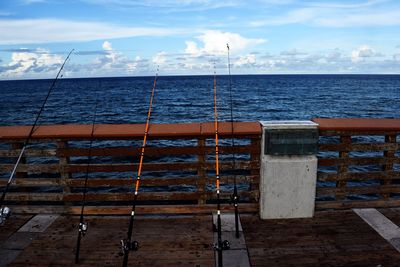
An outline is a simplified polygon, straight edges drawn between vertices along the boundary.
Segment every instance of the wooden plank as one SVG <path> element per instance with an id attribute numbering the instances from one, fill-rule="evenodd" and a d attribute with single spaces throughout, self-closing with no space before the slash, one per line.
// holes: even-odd
<path id="1" fill-rule="evenodd" d="M 65 213 L 66 209 L 64 206 L 56 205 L 49 205 L 49 204 L 45 206 L 43 205 L 36 205 L 29 204 L 25 205 L 7 205 L 12 209 L 15 214 L 61 214 Z"/>
<path id="2" fill-rule="evenodd" d="M 18 169 L 16 169 L 20 172 L 43 173 L 56 173 L 60 172 L 60 169 L 58 164 L 19 164 Z M 3 172 L 1 173 L 11 172 L 14 166 L 14 164 L 0 164 L 0 173 Z"/>
<path id="3" fill-rule="evenodd" d="M 143 170 L 150 171 L 177 171 L 181 170 L 188 171 L 196 171 L 198 168 L 198 162 L 177 162 L 173 163 L 143 163 Z M 138 166 L 137 162 L 133 164 L 127 163 L 125 164 L 91 164 L 89 167 L 89 172 L 121 172 L 136 171 Z M 80 172 L 82 173 L 86 172 L 87 168 L 87 164 L 70 164 L 65 167 L 65 171 L 72 173 Z M 255 162 L 243 161 L 236 161 L 236 169 L 246 169 L 259 168 L 259 163 Z M 221 162 L 220 167 L 221 170 L 228 170 L 233 168 L 232 163 L 228 162 Z M 215 168 L 214 163 L 207 162 L 209 163 L 204 163 L 204 168 L 207 170 L 212 170 Z"/>
<path id="4" fill-rule="evenodd" d="M 384 157 L 393 159 L 396 158 L 396 150 L 392 149 L 389 148 L 384 151 Z M 385 138 L 385 142 L 388 144 L 396 144 L 396 135 L 386 135 Z M 393 163 L 389 162 L 382 167 L 383 171 L 392 171 L 394 166 Z M 385 180 L 381 182 L 383 183 L 381 184 L 388 185 L 392 183 L 392 181 L 390 180 Z M 390 194 L 384 194 L 384 196 L 386 199 L 390 198 Z"/>
<path id="5" fill-rule="evenodd" d="M 167 177 L 160 178 L 148 177 L 143 177 L 141 180 L 141 186 L 157 186 L 180 185 L 196 185 L 199 181 L 200 177 L 181 177 L 177 178 Z M 90 187 L 113 186 L 131 186 L 134 182 L 133 176 L 132 178 L 89 178 L 87 186 Z M 256 175 L 250 175 L 246 176 L 242 175 L 238 175 L 236 178 L 238 183 L 257 183 L 260 177 Z M 85 178 L 74 178 L 68 180 L 67 183 L 72 187 L 83 187 L 85 183 Z M 31 179 L 22 179 L 20 183 L 26 185 L 36 185 L 36 177 Z M 231 182 L 234 176 L 220 176 L 221 184 L 227 184 Z M 214 176 L 207 176 L 203 178 L 207 184 L 212 184 L 216 181 Z M 43 184 L 57 184 L 58 179 L 43 179 Z M 2 182 L 6 185 L 6 181 L 1 181 L 0 179 L 0 185 L 2 185 Z M 42 184 L 39 180 L 37 184 Z M 23 180 L 27 180 L 26 182 Z"/>
<path id="6" fill-rule="evenodd" d="M 181 192 L 178 191 L 174 192 L 140 192 L 138 195 L 138 200 L 150 200 L 159 201 L 163 200 L 167 201 L 172 200 L 198 200 L 201 194 L 202 193 L 196 192 Z M 134 194 L 132 193 L 94 193 L 88 192 L 86 195 L 86 201 L 132 201 Z M 36 194 L 33 196 L 27 196 L 19 194 L 13 197 L 18 198 L 23 198 L 25 197 L 30 200 L 37 199 L 44 199 L 50 196 L 49 201 L 56 200 L 60 199 L 60 194 L 54 195 L 45 195 L 43 198 L 40 194 Z M 83 201 L 83 193 L 65 193 L 63 197 L 63 201 Z M 258 197 L 258 191 L 239 191 L 238 193 L 240 197 L 244 198 L 247 197 L 254 198 Z M 220 196 L 223 199 L 230 199 L 231 192 L 221 192 Z M 203 193 L 209 199 L 216 198 L 215 193 L 207 191 Z"/>
<path id="7" fill-rule="evenodd" d="M 55 157 L 56 155 L 56 150 L 54 149 L 41 149 L 39 150 L 27 148 L 24 153 L 25 156 L 28 157 Z M 0 150 L 0 157 L 18 157 L 20 152 L 20 149 L 15 149 L 11 150 Z"/>
<path id="8" fill-rule="evenodd" d="M 318 128 L 322 131 L 328 131 L 326 130 L 335 131 L 346 131 L 353 132 L 358 131 L 362 132 L 366 131 L 369 132 L 396 131 L 400 132 L 400 119 L 362 118 L 337 118 L 333 119 L 329 118 L 315 118 L 311 120 L 315 122 L 319 125 Z"/>
<path id="9" fill-rule="evenodd" d="M 213 147 L 205 146 L 204 147 L 188 146 L 183 147 L 181 146 L 176 146 L 172 147 L 146 147 L 146 156 L 154 156 L 177 155 L 195 155 L 199 153 L 209 154 L 213 153 Z M 92 148 L 90 152 L 92 156 L 138 156 L 140 152 L 140 148 L 128 147 L 113 147 L 109 148 Z M 66 157 L 89 156 L 89 148 L 68 148 L 66 149 L 58 149 L 57 154 L 60 157 Z M 255 147 L 248 145 L 239 145 L 234 148 L 230 147 L 220 146 L 221 154 L 228 154 L 233 152 L 238 153 L 248 153 L 252 152 L 256 153 L 259 149 Z"/>
<path id="10" fill-rule="evenodd" d="M 26 187 L 34 187 L 53 186 L 57 186 L 61 185 L 60 180 L 59 178 L 29 178 L 21 177 L 19 178 L 14 180 L 12 184 L 13 185 L 21 186 Z M 5 179 L 0 179 L 0 186 L 4 186 L 9 182 Z"/>
<path id="11" fill-rule="evenodd" d="M 213 136 L 208 130 L 209 123 L 180 123 L 178 124 L 152 124 L 149 130 L 149 138 L 155 138 L 159 139 L 164 138 L 192 138 L 200 135 L 207 136 Z M 68 125 L 39 125 L 31 139 L 89 139 L 91 136 L 92 125 L 83 125 L 72 124 Z M 95 124 L 94 138 L 101 139 L 139 139 L 143 138 L 145 124 Z M 0 129 L 0 139 L 6 140 L 15 139 L 25 139 L 29 132 L 31 126 L 2 126 Z M 261 131 L 261 125 L 257 122 L 234 122 L 234 134 L 238 136 L 260 135 Z M 231 136 L 230 123 L 220 122 L 221 129 L 220 132 L 221 136 Z"/>
<path id="12" fill-rule="evenodd" d="M 400 185 L 396 186 L 397 185 L 381 185 L 377 186 L 357 186 L 347 187 L 340 189 L 333 187 L 321 187 L 317 188 L 317 196 L 320 197 L 326 195 L 334 195 L 338 192 L 341 192 L 347 194 L 345 195 L 352 194 L 379 194 L 396 193 L 400 193 Z"/>
<path id="13" fill-rule="evenodd" d="M 20 192 L 8 192 L 5 198 L 8 201 L 62 201 L 63 199 L 62 193 L 40 193 Z"/>
<path id="14" fill-rule="evenodd" d="M 347 200 L 341 201 L 316 201 L 316 210 L 337 209 L 342 209 L 365 208 L 385 208 L 396 207 L 400 206 L 400 200 L 392 199 L 388 200 L 362 200 L 364 201 L 357 200 L 351 201 Z"/>
<path id="15" fill-rule="evenodd" d="M 138 195 L 138 201 L 145 200 L 189 200 L 197 200 L 199 197 L 199 193 L 195 192 L 141 192 Z M 133 201 L 134 193 L 86 193 L 86 201 Z M 64 194 L 63 201 L 83 201 L 83 194 L 79 193 L 69 193 Z"/>
<path id="16" fill-rule="evenodd" d="M 398 251 L 400 252 L 400 228 L 382 214 L 375 209 L 354 209 L 353 211 L 357 214 L 385 239 Z"/>
<path id="17" fill-rule="evenodd" d="M 252 267 L 263 266 L 362 266 L 391 265 L 400 261 L 400 254 L 365 223 L 352 211 L 316 212 L 314 218 L 282 220 L 261 220 L 256 216 L 241 216 L 241 220 L 251 261 Z"/>
<path id="18" fill-rule="evenodd" d="M 199 179 L 197 183 L 197 190 L 200 194 L 200 196 L 197 203 L 202 205 L 206 203 L 206 194 L 205 196 L 206 188 L 206 180 L 205 178 L 206 172 L 204 167 L 205 163 L 205 155 L 204 148 L 206 143 L 204 138 L 200 138 L 199 140 L 198 138 L 198 147 L 197 160 L 198 162 L 197 175 Z"/>
<path id="19" fill-rule="evenodd" d="M 347 158 L 319 158 L 318 161 L 319 166 L 334 166 L 355 165 L 383 165 L 391 163 L 392 164 L 399 164 L 400 162 L 400 158 L 396 158 L 376 157 L 351 157 Z"/>
<path id="20" fill-rule="evenodd" d="M 140 205 L 136 207 L 137 214 L 209 214 L 216 210 L 216 205 L 208 204 L 203 205 L 156 205 L 142 206 Z M 131 208 L 130 206 L 85 206 L 85 215 L 97 215 L 102 214 L 123 215 L 130 214 Z M 259 211 L 258 203 L 245 203 L 240 205 L 240 209 L 241 213 L 254 213 Z M 69 214 L 80 214 L 81 210 L 81 207 L 72 207 L 66 212 Z M 231 205 L 225 204 L 221 204 L 221 210 L 228 212 L 228 211 L 232 212 L 234 209 Z"/>
<path id="21" fill-rule="evenodd" d="M 400 150 L 400 144 L 394 143 L 354 143 L 350 145 L 344 144 L 319 144 L 318 147 L 319 151 L 345 151 L 349 152 L 354 151 L 373 151 L 394 150 Z"/>
<path id="22" fill-rule="evenodd" d="M 184 178 L 152 178 L 142 177 L 140 184 L 142 186 L 158 186 L 181 185 L 179 186 L 188 185 L 195 185 L 199 179 L 194 177 L 190 178 L 182 177 Z M 113 186 L 132 186 L 135 182 L 133 178 L 106 179 L 99 179 L 89 178 L 87 184 L 88 187 Z M 69 179 L 68 182 L 69 186 L 74 187 L 83 187 L 85 183 L 85 179 Z"/>
<path id="23" fill-rule="evenodd" d="M 139 251 L 131 251 L 129 259 L 129 265 L 140 266 L 209 266 L 213 266 L 212 233 L 208 222 L 212 219 L 208 216 L 197 217 L 143 218 L 137 217 L 135 220 L 134 237 L 139 243 L 140 247 Z M 74 265 L 74 251 L 76 242 L 77 226 L 80 219 L 76 216 L 66 216 L 56 222 L 30 246 L 13 262 L 14 265 L 59 266 L 69 266 Z M 120 250 L 118 244 L 120 239 L 126 237 L 127 222 L 127 216 L 118 218 L 114 217 L 91 217 L 86 218 L 89 225 L 88 233 L 82 241 L 79 266 L 118 266 L 122 265 L 122 259 L 118 254 Z"/>
<path id="24" fill-rule="evenodd" d="M 373 180 L 396 179 L 400 179 L 400 172 L 392 171 L 377 171 L 373 172 L 350 172 L 338 174 L 339 173 L 328 173 L 318 172 L 318 180 L 321 181 L 328 181 L 347 180 L 362 181 Z"/>

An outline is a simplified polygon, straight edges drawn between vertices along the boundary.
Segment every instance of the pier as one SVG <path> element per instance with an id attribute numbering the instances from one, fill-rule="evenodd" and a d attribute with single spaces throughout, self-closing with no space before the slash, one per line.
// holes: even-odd
<path id="1" fill-rule="evenodd" d="M 251 266 L 396 266 L 400 264 L 399 239 L 396 232 L 400 223 L 400 119 L 313 119 L 318 132 L 317 157 L 318 170 L 312 174 L 316 177 L 312 207 L 313 215 L 300 218 L 282 218 L 260 219 L 260 185 L 265 178 L 262 174 L 265 130 L 260 122 L 234 122 L 233 133 L 237 146 L 230 147 L 231 123 L 219 123 L 220 150 L 222 213 L 227 215 L 234 210 L 230 203 L 233 175 L 237 177 L 240 200 L 239 209 L 244 241 L 239 248 L 245 251 Z M 215 266 L 212 212 L 215 212 L 214 173 L 213 123 L 187 123 L 183 124 L 151 124 L 145 163 L 134 234 L 141 247 L 129 255 L 132 266 Z M 15 181 L 5 199 L 13 214 L 0 229 L 0 265 L 20 266 L 73 265 L 74 253 L 84 182 L 92 125 L 49 125 L 38 127 L 19 167 Z M 89 231 L 82 241 L 81 265 L 119 266 L 121 262 L 119 240 L 124 237 L 128 222 L 129 202 L 133 196 L 131 191 L 144 125 L 95 125 L 94 144 L 91 153 L 94 159 L 89 168 L 90 173 L 85 214 L 89 223 Z M 0 187 L 4 186 L 25 138 L 30 129 L 28 125 L 0 127 Z M 234 166 L 230 156 L 233 151 L 238 156 Z"/>

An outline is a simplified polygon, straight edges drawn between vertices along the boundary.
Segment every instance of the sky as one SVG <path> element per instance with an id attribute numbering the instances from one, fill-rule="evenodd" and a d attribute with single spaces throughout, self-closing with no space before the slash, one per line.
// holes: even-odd
<path id="1" fill-rule="evenodd" d="M 159 75 L 190 75 L 227 74 L 228 50 L 226 44 L 230 47 L 229 53 L 232 74 L 400 74 L 400 0 L 253 0 L 249 1 L 237 0 L 221 1 L 205 0 L 35 0 L 0 0 L 0 80 L 54 78 L 68 53 L 74 51 L 63 72 L 64 77 L 153 76 L 159 68 Z"/>

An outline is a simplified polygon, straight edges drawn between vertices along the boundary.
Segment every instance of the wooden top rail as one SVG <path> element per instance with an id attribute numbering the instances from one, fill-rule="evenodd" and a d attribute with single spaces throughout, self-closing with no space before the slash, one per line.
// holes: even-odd
<path id="1" fill-rule="evenodd" d="M 149 131 L 149 138 L 162 138 L 181 137 L 186 138 L 202 136 L 211 137 L 215 134 L 213 121 L 206 123 L 191 123 L 169 124 L 151 124 Z M 92 125 L 80 125 L 52 125 L 38 126 L 32 137 L 34 139 L 70 139 L 91 138 Z M 94 132 L 94 138 L 99 139 L 113 139 L 136 138 L 142 138 L 144 134 L 145 124 L 96 124 Z M 2 126 L 0 129 L 0 139 L 25 139 L 29 133 L 31 126 Z M 239 136 L 256 135 L 261 134 L 261 125 L 257 122 L 234 122 L 233 131 L 234 136 Z M 231 136 L 231 122 L 219 122 L 219 134 L 222 136 Z"/>
<path id="2" fill-rule="evenodd" d="M 337 118 L 333 119 L 329 118 L 315 118 L 311 120 L 319 124 L 319 130 L 324 131 L 359 132 L 363 131 L 370 132 L 391 132 L 395 131 L 400 132 L 400 119 L 393 119 L 371 118 Z"/>

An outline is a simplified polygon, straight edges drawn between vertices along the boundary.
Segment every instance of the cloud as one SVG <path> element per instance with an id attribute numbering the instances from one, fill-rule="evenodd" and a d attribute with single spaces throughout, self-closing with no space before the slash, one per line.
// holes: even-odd
<path id="1" fill-rule="evenodd" d="M 156 65 L 161 65 L 165 63 L 166 61 L 166 53 L 164 52 L 160 52 L 158 53 L 153 57 L 152 62 Z"/>
<path id="2" fill-rule="evenodd" d="M 351 56 L 351 60 L 354 62 L 360 62 L 364 61 L 368 58 L 376 57 L 380 57 L 384 55 L 382 54 L 377 52 L 373 49 L 367 45 L 364 45 L 352 51 Z"/>
<path id="3" fill-rule="evenodd" d="M 348 14 L 337 14 L 338 17 L 331 16 L 329 17 L 321 17 L 315 18 L 314 23 L 321 26 L 334 27 L 355 27 L 378 26 L 391 26 L 400 25 L 400 9 L 394 9 L 396 10 L 382 11 L 374 11 L 363 13 L 365 14 L 356 12 Z"/>
<path id="4" fill-rule="evenodd" d="M 102 43 L 102 50 L 77 52 L 73 54 L 80 55 L 80 58 L 72 57 L 72 60 L 65 65 L 64 72 L 65 76 L 72 77 L 115 76 L 132 75 L 133 72 L 140 73 L 147 70 L 149 66 L 147 59 L 143 59 L 138 56 L 133 58 L 129 58 L 122 53 L 115 50 L 109 40 Z M 0 65 L 0 78 L 50 78 L 54 71 L 59 69 L 65 57 L 60 54 L 56 54 L 42 48 L 32 49 L 20 48 L 22 49 L 11 49 L 11 61 L 7 64 Z M 89 55 L 88 59 L 83 57 Z"/>
<path id="5" fill-rule="evenodd" d="M 387 0 L 367 0 L 369 1 L 364 1 L 357 3 L 338 3 L 330 2 L 332 3 L 320 2 L 306 2 L 305 5 L 308 6 L 328 8 L 332 8 L 349 9 L 358 9 L 360 8 L 373 6 L 382 3 L 389 1 Z"/>
<path id="6" fill-rule="evenodd" d="M 201 48 L 198 43 L 193 41 L 186 41 L 186 46 L 185 53 L 193 56 L 210 55 L 222 55 L 227 53 L 227 48 L 226 44 L 230 43 L 230 48 L 233 52 L 237 52 L 242 51 L 250 47 L 267 42 L 265 39 L 256 39 L 246 38 L 236 33 L 224 32 L 212 30 L 208 30 L 195 38 L 201 42 Z"/>
<path id="7" fill-rule="evenodd" d="M 97 57 L 94 61 L 94 66 L 96 66 L 97 71 L 106 70 L 110 70 L 121 69 L 130 72 L 134 71 L 137 67 L 138 63 L 128 58 L 120 52 L 114 50 L 111 43 L 108 41 L 104 41 L 102 45 L 103 50 L 106 52 L 104 55 Z"/>
<path id="8" fill-rule="evenodd" d="M 269 26 L 273 25 L 275 26 L 300 23 L 305 23 L 313 20 L 318 14 L 318 10 L 315 8 L 301 8 L 299 9 L 293 10 L 279 16 L 274 16 L 266 19 L 258 20 L 257 20 L 250 22 L 250 25 L 255 27 L 259 27 L 268 25 Z"/>
<path id="9" fill-rule="evenodd" d="M 296 49 L 291 49 L 293 50 L 282 51 L 280 54 L 283 56 L 303 56 L 308 54 L 304 52 L 302 52 Z"/>
<path id="10" fill-rule="evenodd" d="M 0 71 L 1 76 L 11 76 L 20 77 L 26 74 L 31 72 L 36 73 L 47 73 L 54 70 L 58 69 L 64 60 L 58 55 L 54 55 L 49 53 L 49 51 L 40 48 L 35 50 L 38 52 L 33 51 L 25 52 L 13 52 L 11 56 L 11 60 L 9 64 L 5 66 L 1 66 Z"/>
<path id="11" fill-rule="evenodd" d="M 241 56 L 232 64 L 237 67 L 252 66 L 256 64 L 256 55 L 254 54 L 247 54 L 249 55 Z"/>
<path id="12" fill-rule="evenodd" d="M 74 54 L 82 56 L 99 55 L 105 55 L 109 54 L 109 52 L 104 50 L 93 50 L 91 51 L 75 51 Z"/>
<path id="13" fill-rule="evenodd" d="M 251 21 L 250 25 L 254 27 L 271 26 L 276 26 L 292 24 L 304 24 L 322 27 L 338 27 L 336 28 L 353 27 L 382 26 L 393 26 L 400 25 L 400 9 L 396 8 L 386 9 L 379 9 L 365 8 L 368 6 L 375 4 L 380 1 L 370 1 L 369 4 L 365 3 L 364 8 L 361 8 L 361 4 L 357 5 L 341 5 L 325 4 L 321 3 L 314 6 L 303 7 L 291 10 L 283 14 L 279 14 L 279 15 Z"/>
<path id="14" fill-rule="evenodd" d="M 180 29 L 167 28 L 145 27 L 130 27 L 98 22 L 90 22 L 74 21 L 55 19 L 33 19 L 11 20 L 0 19 L 0 31 L 2 34 L 0 41 L 0 45 L 30 44 L 39 43 L 70 42 L 90 41 L 95 40 L 110 39 L 143 36 L 162 36 L 182 34 L 184 31 Z"/>
<path id="15" fill-rule="evenodd" d="M 162 1 L 156 0 L 80 0 L 83 2 L 89 3 L 95 5 L 101 5 L 106 6 L 110 8 L 117 8 L 122 9 L 144 7 L 149 7 L 154 9 L 154 12 L 178 12 L 199 11 L 203 11 L 213 9 L 223 8 L 235 6 L 242 4 L 239 0 L 222 1 L 210 0 L 166 0 Z"/>

